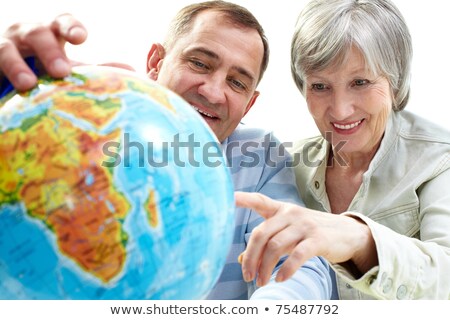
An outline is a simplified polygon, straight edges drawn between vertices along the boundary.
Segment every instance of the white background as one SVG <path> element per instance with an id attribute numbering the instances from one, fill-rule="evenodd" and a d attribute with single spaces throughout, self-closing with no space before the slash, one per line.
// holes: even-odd
<path id="1" fill-rule="evenodd" d="M 88 41 L 80 47 L 67 46 L 68 56 L 75 60 L 94 63 L 117 61 L 132 65 L 138 72 L 145 73 L 146 58 L 147 52 L 153 42 L 162 42 L 170 20 L 180 8 L 193 2 L 193 0 L 70 0 L 11 0 L 3 4 L 0 13 L 0 31 L 2 32 L 12 23 L 18 21 L 48 21 L 58 13 L 71 12 L 84 23 L 89 32 Z M 248 0 L 235 0 L 233 1 L 248 8 L 259 20 L 265 29 L 270 42 L 271 52 L 269 67 L 259 87 L 261 95 L 253 108 L 243 121 L 249 125 L 268 128 L 274 130 L 279 139 L 285 142 L 317 134 L 315 126 L 310 117 L 303 98 L 295 86 L 290 73 L 290 42 L 297 15 L 307 0 L 278 0 L 274 1 Z M 412 35 L 414 48 L 412 94 L 407 108 L 448 128 L 450 105 L 448 101 L 450 68 L 450 36 L 450 2 L 443 0 L 415 1 L 406 0 L 394 0 L 406 19 Z"/>

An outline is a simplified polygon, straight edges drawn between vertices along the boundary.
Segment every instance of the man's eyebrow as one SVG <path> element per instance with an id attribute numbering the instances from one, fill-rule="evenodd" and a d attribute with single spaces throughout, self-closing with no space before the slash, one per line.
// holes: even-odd
<path id="1" fill-rule="evenodd" d="M 220 59 L 219 55 L 215 53 L 215 52 L 203 47 L 197 47 L 188 51 L 188 53 L 200 53 L 205 55 L 215 60 L 219 60 Z M 233 66 L 232 68 L 242 75 L 247 78 L 253 83 L 255 82 L 255 77 L 246 69 L 242 67 L 237 66 Z"/>
<path id="2" fill-rule="evenodd" d="M 235 67 L 232 68 L 242 75 L 247 78 L 253 83 L 256 81 L 254 76 L 252 76 L 250 72 L 245 69 L 244 68 L 235 66 Z"/>
<path id="3" fill-rule="evenodd" d="M 210 50 L 203 47 L 197 47 L 189 50 L 188 53 L 201 53 L 206 55 L 211 58 L 218 60 L 219 58 L 219 56 L 214 52 Z"/>

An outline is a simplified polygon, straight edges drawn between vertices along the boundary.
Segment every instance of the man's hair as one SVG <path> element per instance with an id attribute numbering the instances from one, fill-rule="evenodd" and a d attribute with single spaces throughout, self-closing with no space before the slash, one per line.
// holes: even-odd
<path id="1" fill-rule="evenodd" d="M 175 42 L 182 36 L 188 33 L 191 29 L 196 17 L 198 14 L 207 10 L 211 10 L 222 13 L 228 19 L 233 23 L 240 26 L 256 30 L 259 34 L 263 43 L 264 53 L 260 68 L 260 74 L 258 80 L 259 83 L 267 67 L 269 59 L 269 47 L 267 38 L 261 25 L 251 12 L 239 5 L 224 1 L 206 1 L 189 5 L 180 10 L 171 22 L 169 28 L 164 45 L 167 51 L 171 50 Z"/>
<path id="2" fill-rule="evenodd" d="M 301 93 L 305 96 L 305 78 L 312 73 L 323 70 L 331 66 L 338 66 L 345 61 L 352 46 L 360 50 L 365 60 L 366 66 L 373 74 L 383 76 L 388 80 L 393 93 L 393 109 L 397 111 L 401 110 L 406 106 L 409 96 L 412 53 L 411 37 L 404 19 L 396 6 L 390 0 L 314 0 L 309 2 L 298 18 L 291 46 L 291 69 L 295 82 Z"/>

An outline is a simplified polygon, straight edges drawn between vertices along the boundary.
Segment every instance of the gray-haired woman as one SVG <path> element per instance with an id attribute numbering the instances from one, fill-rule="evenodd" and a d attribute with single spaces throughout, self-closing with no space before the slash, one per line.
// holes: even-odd
<path id="1" fill-rule="evenodd" d="M 336 275 L 335 298 L 348 299 L 376 298 L 381 299 L 450 299 L 450 215 L 450 132 L 404 110 L 409 97 L 412 48 L 410 35 L 402 15 L 393 3 L 387 0 L 312 0 L 299 16 L 292 43 L 292 71 L 295 82 L 306 99 L 309 110 L 322 136 L 300 141 L 293 151 L 304 158 L 296 168 L 298 186 L 308 209 L 275 201 L 261 195 L 240 193 L 236 195 L 238 205 L 255 209 L 268 219 L 253 234 L 242 260 L 244 277 L 248 280 L 258 275 L 259 285 L 267 282 L 272 268 L 282 254 L 290 255 L 278 274 L 278 280 L 287 279 L 308 257 L 321 254 L 331 263 Z"/>

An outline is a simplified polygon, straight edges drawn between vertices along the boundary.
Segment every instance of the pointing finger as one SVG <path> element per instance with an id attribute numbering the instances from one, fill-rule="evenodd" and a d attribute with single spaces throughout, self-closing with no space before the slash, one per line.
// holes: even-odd
<path id="1" fill-rule="evenodd" d="M 251 209 L 257 212 L 262 216 L 267 219 L 271 217 L 277 213 L 282 207 L 282 203 L 274 200 L 266 196 L 259 193 L 254 193 L 240 192 L 236 191 L 235 194 L 236 206 Z"/>

